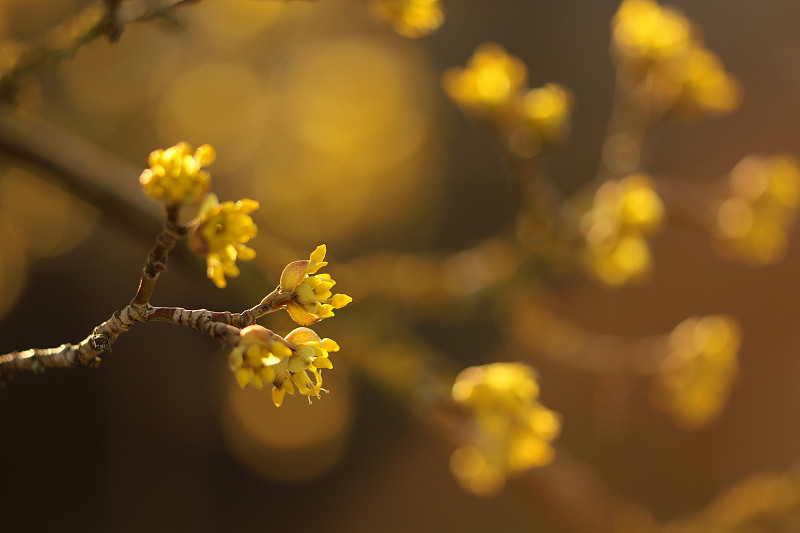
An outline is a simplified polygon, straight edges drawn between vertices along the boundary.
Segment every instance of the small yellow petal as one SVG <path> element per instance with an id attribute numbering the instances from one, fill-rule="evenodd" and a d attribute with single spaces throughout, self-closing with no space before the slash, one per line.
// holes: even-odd
<path id="1" fill-rule="evenodd" d="M 331 304 L 335 309 L 339 309 L 344 307 L 353 301 L 352 297 L 345 294 L 335 294 L 331 299 Z"/>
<path id="2" fill-rule="evenodd" d="M 309 325 L 318 322 L 320 318 L 309 313 L 301 306 L 295 302 L 290 302 L 286 308 L 292 320 L 301 325 Z"/>
<path id="3" fill-rule="evenodd" d="M 324 357 L 318 357 L 313 361 L 313 366 L 319 369 L 324 368 L 329 369 L 333 368 L 332 362 L 328 358 Z"/>
<path id="4" fill-rule="evenodd" d="M 285 392 L 282 388 L 274 387 L 273 386 L 272 393 L 273 402 L 276 407 L 280 407 L 282 405 L 285 394 Z"/>
<path id="5" fill-rule="evenodd" d="M 319 245 L 311 255 L 310 258 L 311 261 L 317 263 L 323 263 L 326 253 L 326 244 L 321 244 L 323 245 Z"/>
<path id="6" fill-rule="evenodd" d="M 323 338 L 322 341 L 322 345 L 325 350 L 329 352 L 334 352 L 339 351 L 340 347 L 335 341 L 329 338 Z"/>

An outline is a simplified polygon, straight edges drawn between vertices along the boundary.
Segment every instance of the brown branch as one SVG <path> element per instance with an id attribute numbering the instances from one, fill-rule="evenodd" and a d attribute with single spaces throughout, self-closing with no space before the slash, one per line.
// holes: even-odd
<path id="1" fill-rule="evenodd" d="M 139 287 L 132 303 L 139 306 L 146 305 L 149 301 L 160 273 L 166 270 L 169 253 L 175 245 L 178 239 L 186 235 L 187 227 L 178 223 L 179 205 L 166 206 L 167 219 L 166 224 L 156 239 L 156 244 L 148 255 L 146 263 L 143 269 Z"/>
<path id="2" fill-rule="evenodd" d="M 97 367 L 100 363 L 99 355 L 105 351 L 111 352 L 111 344 L 124 332 L 129 330 L 138 322 L 160 321 L 190 327 L 231 346 L 235 346 L 238 342 L 240 329 L 255 323 L 256 319 L 280 307 L 264 308 L 263 303 L 240 313 L 216 312 L 205 309 L 189 310 L 179 307 L 154 307 L 147 304 L 142 305 L 132 302 L 124 308 L 114 313 L 108 320 L 97 326 L 91 334 L 77 344 L 64 344 L 55 348 L 15 351 L 0 356 L 0 382 L 23 372 L 39 373 L 48 368 L 71 368 L 81 366 Z M 282 342 L 291 345 L 277 334 L 272 334 Z M 273 297 L 270 301 L 280 303 L 282 299 Z"/>
<path id="3" fill-rule="evenodd" d="M 175 7 L 200 0 L 131 0 L 123 3 L 118 0 L 105 0 L 91 5 L 67 21 L 51 29 L 38 44 L 23 46 L 22 50 L 5 71 L 0 71 L 0 98 L 8 99 L 14 96 L 18 79 L 48 63 L 59 61 L 71 57 L 84 45 L 104 35 L 108 36 L 112 41 L 117 39 L 126 25 L 161 18 L 167 18 Z"/>

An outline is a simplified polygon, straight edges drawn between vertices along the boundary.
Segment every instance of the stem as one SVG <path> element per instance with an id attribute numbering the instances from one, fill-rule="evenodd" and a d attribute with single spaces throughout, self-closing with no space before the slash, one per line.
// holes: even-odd
<path id="1" fill-rule="evenodd" d="M 108 35 L 111 40 L 117 39 L 126 25 L 131 23 L 167 17 L 173 9 L 181 5 L 200 0 L 133 0 L 123 3 L 117 0 L 107 0 L 91 5 L 64 23 L 51 29 L 47 36 L 38 43 L 26 47 L 15 59 L 5 71 L 0 71 L 0 98 L 12 99 L 16 89 L 17 80 L 22 76 L 37 69 L 45 64 L 62 60 L 73 56 L 79 48 L 101 36 Z"/>
<path id="2" fill-rule="evenodd" d="M 140 305 L 133 303 L 114 313 L 108 320 L 97 326 L 91 334 L 77 344 L 64 344 L 55 348 L 41 349 L 32 349 L 0 355 L 0 383 L 20 373 L 27 372 L 39 373 L 48 368 L 71 368 L 81 366 L 97 367 L 100 363 L 99 355 L 105 351 L 111 352 L 111 344 L 124 332 L 129 330 L 138 322 L 160 321 L 190 327 L 231 346 L 238 344 L 240 329 L 255 323 L 259 315 L 252 311 L 262 304 L 241 313 L 215 312 L 205 309 L 189 310 L 178 307 L 155 307 L 148 305 Z M 290 344 L 278 335 L 273 333 L 276 338 L 288 345 Z"/>
<path id="3" fill-rule="evenodd" d="M 178 239 L 186 235 L 187 228 L 178 222 L 179 205 L 166 206 L 167 219 L 165 226 L 157 237 L 155 245 L 148 255 L 146 263 L 143 269 L 139 286 L 135 297 L 132 303 L 137 306 L 144 306 L 148 304 L 158 278 L 161 273 L 167 269 L 168 254 L 175 245 Z"/>

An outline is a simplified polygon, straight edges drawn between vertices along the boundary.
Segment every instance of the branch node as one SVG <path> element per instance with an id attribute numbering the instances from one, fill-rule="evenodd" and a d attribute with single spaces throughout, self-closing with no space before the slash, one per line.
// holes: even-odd
<path id="1" fill-rule="evenodd" d="M 96 350 L 101 352 L 106 351 L 111 354 L 112 352 L 109 334 L 98 332 L 99 326 L 94 328 L 90 341 L 90 344 L 93 350 Z M 100 360 L 96 357 L 87 362 L 87 366 L 91 366 L 95 359 Z"/>

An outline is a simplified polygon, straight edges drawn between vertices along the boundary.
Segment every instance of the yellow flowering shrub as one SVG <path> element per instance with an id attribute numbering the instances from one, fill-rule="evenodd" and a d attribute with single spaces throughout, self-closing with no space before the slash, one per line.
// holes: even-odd
<path id="1" fill-rule="evenodd" d="M 170 205 L 200 202 L 208 190 L 210 183 L 210 175 L 204 168 L 211 164 L 215 158 L 215 152 L 212 146 L 205 144 L 197 148 L 193 153 L 190 145 L 184 141 L 164 150 L 160 149 L 153 151 L 148 158 L 149 168 L 144 170 L 140 176 L 140 182 L 146 195 L 155 200 Z"/>
<path id="2" fill-rule="evenodd" d="M 728 176 L 728 196 L 719 204 L 714 217 L 713 232 L 722 251 L 757 265 L 771 263 L 782 257 L 787 243 L 787 231 L 795 219 L 800 199 L 800 165 L 793 157 L 785 156 L 766 157 L 751 155 L 739 162 Z"/>
<path id="3" fill-rule="evenodd" d="M 312 253 L 309 260 L 294 261 L 285 267 L 280 279 L 280 291 L 293 294 L 292 300 L 285 307 L 294 321 L 302 325 L 309 325 L 325 318 L 334 316 L 334 309 L 340 309 L 351 302 L 352 298 L 344 294 L 332 294 L 331 289 L 336 283 L 328 273 L 316 274 L 318 270 L 328 264 L 324 260 L 326 253 L 326 245 L 320 245 Z"/>
<path id="4" fill-rule="evenodd" d="M 669 338 L 670 353 L 663 363 L 661 372 L 655 377 L 651 391 L 654 403 L 669 414 L 680 427 L 691 429 L 705 425 L 719 415 L 726 402 L 731 383 L 737 372 L 737 356 L 741 336 L 738 324 L 728 316 L 713 315 L 708 317 L 687 319 L 675 328 Z"/>
<path id="5" fill-rule="evenodd" d="M 581 228 L 585 241 L 584 260 L 589 272 L 608 285 L 620 285 L 630 281 L 639 280 L 650 270 L 652 262 L 648 245 L 645 236 L 658 229 L 664 217 L 664 206 L 655 190 L 653 180 L 643 174 L 635 174 L 619 180 L 609 181 L 600 186 L 596 192 L 591 207 L 581 220 Z"/>
<path id="6" fill-rule="evenodd" d="M 245 244 L 256 235 L 257 228 L 249 214 L 260 207 L 257 201 L 245 199 L 235 202 L 227 201 L 220 204 L 216 196 L 210 193 L 203 202 L 190 237 L 190 245 L 197 254 L 206 256 L 207 264 L 207 276 L 220 288 L 224 288 L 226 284 L 225 276 L 238 276 L 239 270 L 235 260 L 252 260 L 256 252 Z"/>
<path id="7" fill-rule="evenodd" d="M 494 363 L 487 365 L 467 368 L 458 375 L 452 389 L 452 399 L 468 412 L 473 424 L 474 433 L 471 443 L 456 450 L 451 458 L 451 469 L 457 480 L 466 490 L 483 495 L 497 492 L 503 486 L 506 476 L 526 470 L 532 467 L 549 464 L 553 459 L 555 453 L 550 443 L 559 433 L 561 424 L 559 416 L 538 402 L 539 388 L 534 370 L 522 363 Z"/>

